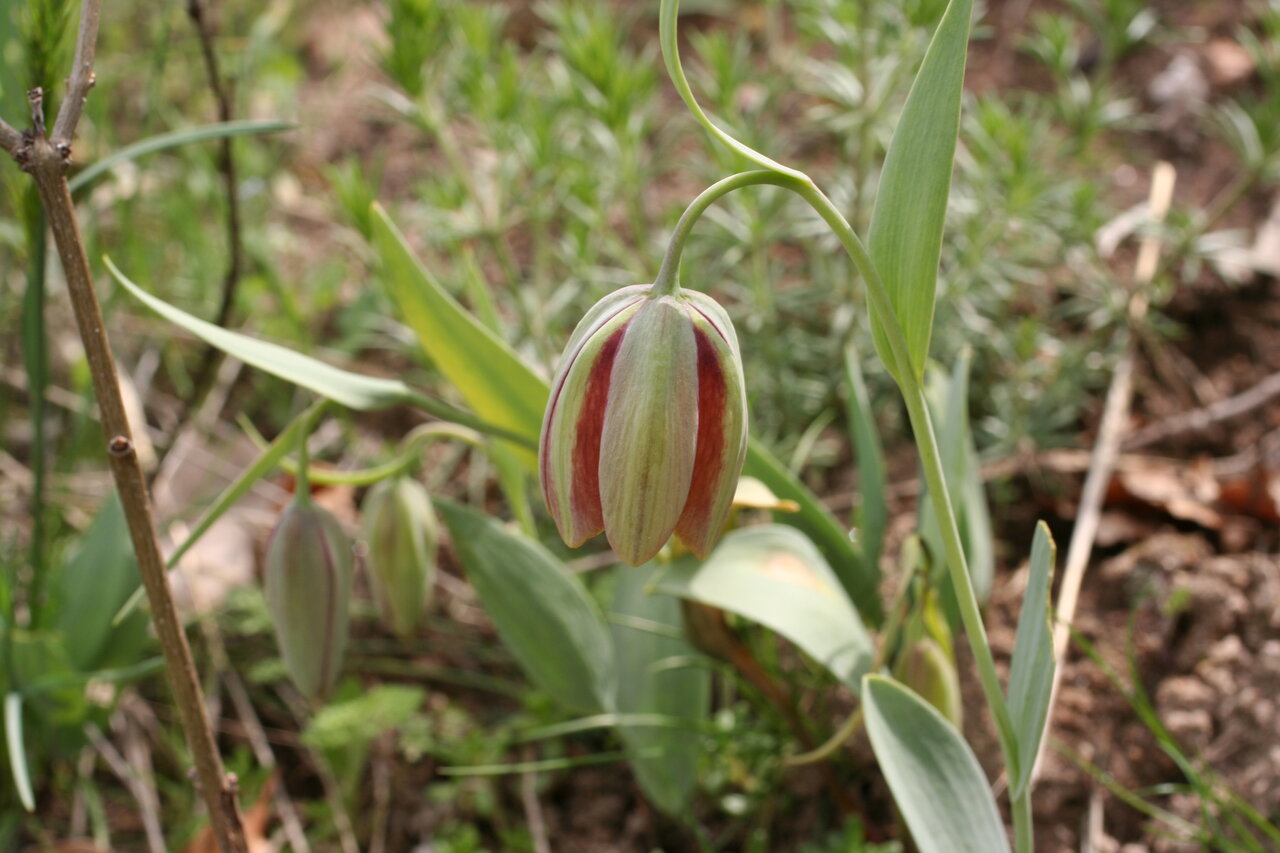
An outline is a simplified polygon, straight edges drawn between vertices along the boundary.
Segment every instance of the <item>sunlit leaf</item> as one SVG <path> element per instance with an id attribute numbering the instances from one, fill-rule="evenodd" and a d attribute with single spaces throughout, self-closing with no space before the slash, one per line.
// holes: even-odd
<path id="1" fill-rule="evenodd" d="M 937 27 L 892 138 L 878 186 L 868 241 L 870 255 L 886 286 L 906 339 L 912 369 L 918 378 L 923 374 L 930 341 L 942 237 L 957 137 L 972 6 L 972 0 L 951 0 Z M 876 347 L 891 370 L 897 369 L 880 319 L 872 315 L 872 327 Z"/>
<path id="2" fill-rule="evenodd" d="M 852 541 L 848 532 L 818 498 L 756 439 L 750 438 L 743 474 L 760 480 L 779 498 L 795 502 L 799 509 L 794 512 L 774 512 L 774 521 L 794 527 L 804 533 L 819 550 L 864 619 L 871 625 L 878 625 L 883 616 L 878 587 L 878 574 L 870 571 Z"/>
<path id="3" fill-rule="evenodd" d="M 869 669 L 873 654 L 872 642 L 858 614 L 829 565 L 812 542 L 796 529 L 775 524 L 739 529 L 728 534 L 705 562 L 678 562 L 659 577 L 657 590 L 739 614 L 769 628 L 793 642 L 849 687 L 858 690 L 860 677 Z"/>
<path id="4" fill-rule="evenodd" d="M 535 684 L 567 708 L 587 712 L 612 708 L 616 681 L 616 667 L 610 635 L 600 612 L 578 578 L 538 542 L 507 530 L 486 515 L 441 498 L 435 504 L 450 531 L 453 546 L 481 602 L 509 650 Z"/>
<path id="5" fill-rule="evenodd" d="M 1017 777 L 1011 781 L 1010 794 L 1013 799 L 1021 797 L 1029 783 L 1047 718 L 1055 667 L 1051 629 L 1052 607 L 1049 594 L 1056 555 L 1056 546 L 1046 524 L 1038 522 L 1029 563 L 1029 577 L 1022 605 L 1012 658 L 1008 695 L 1008 702 L 1020 758 Z"/>
<path id="6" fill-rule="evenodd" d="M 877 759 L 897 805 L 921 853 L 998 853 L 1009 850 L 1007 838 L 988 782 L 974 754 L 957 730 L 928 703 L 899 683 L 880 676 L 868 675 L 863 681 L 862 695 L 867 731 Z"/>

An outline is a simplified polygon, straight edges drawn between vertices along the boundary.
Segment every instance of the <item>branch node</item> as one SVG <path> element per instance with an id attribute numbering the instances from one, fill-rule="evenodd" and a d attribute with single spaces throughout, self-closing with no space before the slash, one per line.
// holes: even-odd
<path id="1" fill-rule="evenodd" d="M 117 457 L 124 457 L 133 453 L 134 446 L 131 440 L 125 436 L 119 435 L 112 438 L 108 443 L 108 451 L 110 455 Z"/>
<path id="2" fill-rule="evenodd" d="M 44 136 L 46 131 L 45 126 L 45 119 L 43 105 L 43 91 L 41 87 L 37 86 L 28 91 L 27 96 L 35 134 L 38 136 Z"/>

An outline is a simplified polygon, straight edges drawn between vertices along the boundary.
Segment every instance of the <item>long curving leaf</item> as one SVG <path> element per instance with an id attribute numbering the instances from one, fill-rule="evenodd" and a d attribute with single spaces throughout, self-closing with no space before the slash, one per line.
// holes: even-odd
<path id="1" fill-rule="evenodd" d="M 1047 718 L 1056 663 L 1053 656 L 1050 590 L 1056 554 L 1056 545 L 1046 524 L 1042 521 L 1037 524 L 1029 565 L 1029 578 L 1022 605 L 1012 658 L 1008 695 L 1008 702 L 1020 759 L 1017 775 L 1010 783 L 1010 797 L 1015 800 L 1022 796 L 1029 783 Z"/>
<path id="2" fill-rule="evenodd" d="M 899 683 L 878 675 L 867 675 L 863 681 L 862 697 L 869 740 L 896 802 L 921 853 L 1008 853 L 1009 845 L 991 789 L 974 754 L 957 730 L 928 703 Z"/>
<path id="3" fill-rule="evenodd" d="M 868 240 L 869 253 L 885 284 L 906 338 L 911 365 L 918 379 L 923 375 L 931 334 L 942 235 L 953 167 L 973 0 L 951 0 L 934 34 L 891 141 L 877 191 Z M 879 317 L 871 316 L 875 345 L 887 365 L 895 364 Z"/>
<path id="4" fill-rule="evenodd" d="M 363 411 L 383 409 L 398 404 L 410 404 L 445 420 L 464 425 L 483 433 L 512 440 L 520 445 L 536 446 L 536 430 L 531 440 L 525 432 L 515 432 L 485 421 L 468 412 L 415 391 L 402 381 L 367 376 L 340 369 L 285 347 L 228 330 L 193 316 L 149 294 L 125 276 L 109 258 L 104 258 L 107 268 L 122 287 L 162 317 L 218 349 L 248 364 L 352 409 Z"/>
<path id="5" fill-rule="evenodd" d="M 835 574 L 812 542 L 796 529 L 778 524 L 738 529 L 728 534 L 705 562 L 676 562 L 656 583 L 657 590 L 742 615 L 786 637 L 853 690 L 859 690 L 861 676 L 869 670 L 873 655 L 872 643 L 862 621 Z"/>
<path id="6" fill-rule="evenodd" d="M 753 437 L 749 442 L 743 474 L 763 482 L 773 494 L 782 499 L 793 501 L 800 506 L 797 512 L 774 512 L 775 521 L 795 527 L 808 537 L 835 571 L 840 583 L 866 622 L 875 627 L 884 617 L 878 589 L 879 574 L 869 566 L 853 543 L 848 533 L 834 516 L 816 496 L 759 442 Z"/>
<path id="7" fill-rule="evenodd" d="M 377 203 L 373 207 L 373 241 L 382 259 L 387 287 L 409 326 L 414 330 L 423 349 L 480 417 L 527 439 L 527 446 L 516 451 L 531 471 L 536 467 L 536 455 L 528 448 L 536 446 L 550 387 L 501 338 L 462 307 L 410 250 L 404 237 Z"/>
<path id="8" fill-rule="evenodd" d="M 616 684 L 616 665 L 611 638 L 603 617 L 581 582 L 538 542 L 516 533 L 508 532 L 488 516 L 442 498 L 435 504 L 450 531 L 453 545 L 477 594 L 503 640 L 531 680 L 554 699 L 570 709 L 585 712 L 613 709 Z"/>
<path id="9" fill-rule="evenodd" d="M 652 565 L 633 568 L 621 566 L 616 570 L 612 614 L 631 618 L 631 622 L 614 618 L 612 628 L 618 671 L 617 709 L 622 715 L 639 718 L 645 715 L 674 720 L 684 725 L 619 724 L 620 733 L 633 754 L 632 765 L 645 794 L 665 813 L 677 816 L 686 812 L 696 780 L 701 727 L 709 714 L 711 694 L 711 669 L 696 665 L 699 656 L 683 638 L 677 638 L 682 623 L 680 601 L 668 595 L 647 593 L 645 588 L 654 571 Z M 677 636 L 669 636 L 635 627 L 639 619 L 672 629 Z M 682 662 L 680 667 L 669 666 L 672 661 Z"/>
<path id="10" fill-rule="evenodd" d="M 69 189 L 73 193 L 85 188 L 97 179 L 124 163 L 164 150 L 213 139 L 278 132 L 295 128 L 295 123 L 277 120 L 238 120 L 193 127 L 151 137 L 126 146 L 99 160 L 73 175 L 68 182 Z"/>

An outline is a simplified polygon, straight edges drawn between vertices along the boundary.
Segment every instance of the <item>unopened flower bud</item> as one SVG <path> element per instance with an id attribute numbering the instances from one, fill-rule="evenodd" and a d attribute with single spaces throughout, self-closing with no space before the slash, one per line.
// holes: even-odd
<path id="1" fill-rule="evenodd" d="M 935 640 L 926 636 L 915 641 L 901 652 L 893 669 L 894 677 L 912 689 L 932 705 L 959 729 L 963 727 L 963 711 L 957 672 L 954 664 Z"/>
<path id="2" fill-rule="evenodd" d="M 603 530 L 622 561 L 636 566 L 652 558 L 674 533 L 696 556 L 706 556 L 726 523 L 745 456 L 747 412 L 741 359 L 734 329 L 723 309 L 705 294 L 684 290 L 673 296 L 656 294 L 650 285 L 636 285 L 608 295 L 589 311 L 571 336 L 555 378 L 540 440 L 540 476 L 548 507 L 565 542 L 575 548 Z"/>
<path id="3" fill-rule="evenodd" d="M 310 501 L 296 501 L 284 511 L 268 542 L 264 567 L 266 600 L 274 622 L 277 641 L 288 675 L 302 693 L 311 698 L 321 698 L 330 692 L 341 669 L 348 633 L 348 613 L 353 567 L 352 545 L 334 516 Z"/>
<path id="4" fill-rule="evenodd" d="M 435 572 L 438 525 L 427 490 L 418 482 L 408 477 L 397 477 L 379 482 L 371 488 L 362 505 L 362 531 L 367 547 L 366 561 L 371 587 L 384 621 L 397 635 L 410 636 L 418 626 L 428 601 Z"/>

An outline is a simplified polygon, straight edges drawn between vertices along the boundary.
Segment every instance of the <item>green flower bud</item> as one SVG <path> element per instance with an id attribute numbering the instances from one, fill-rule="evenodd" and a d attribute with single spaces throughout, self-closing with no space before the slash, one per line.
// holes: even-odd
<path id="1" fill-rule="evenodd" d="M 915 641 L 901 652 L 893 668 L 895 679 L 910 687 L 933 706 L 959 729 L 963 727 L 963 714 L 958 677 L 954 663 L 935 640 L 926 636 Z"/>
<path id="2" fill-rule="evenodd" d="M 333 688 L 342 664 L 348 634 L 348 610 L 353 570 L 352 544 L 333 515 L 309 501 L 296 501 L 286 509 L 269 538 L 265 560 L 265 595 L 274 623 L 277 642 L 289 676 L 302 693 L 311 698 L 323 698 Z"/>
<path id="3" fill-rule="evenodd" d="M 709 552 L 725 525 L 745 456 L 747 413 L 743 373 L 736 335 L 724 310 L 702 292 L 680 291 L 676 296 L 655 294 L 651 285 L 636 285 L 608 295 L 589 311 L 572 335 L 555 378 L 540 441 L 540 477 L 550 513 L 566 543 L 575 548 L 603 530 L 622 561 L 636 566 L 652 558 L 674 534 L 700 558 Z"/>
<path id="4" fill-rule="evenodd" d="M 371 586 L 385 624 L 400 636 L 409 636 L 416 630 L 428 603 L 435 572 L 438 525 L 427 490 L 417 481 L 406 476 L 380 481 L 370 489 L 362 505 L 362 534 L 367 546 L 366 562 Z"/>

